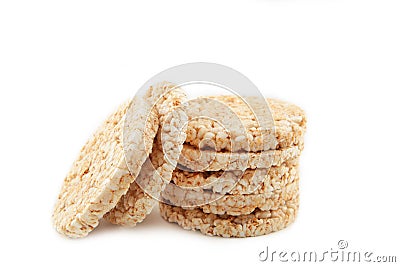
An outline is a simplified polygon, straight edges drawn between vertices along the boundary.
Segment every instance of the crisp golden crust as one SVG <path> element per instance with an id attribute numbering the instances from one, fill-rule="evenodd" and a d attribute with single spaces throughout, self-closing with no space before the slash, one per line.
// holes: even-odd
<path id="1" fill-rule="evenodd" d="M 134 226 L 138 223 L 142 222 L 151 211 L 158 200 L 161 193 L 172 177 L 172 173 L 176 166 L 186 135 L 187 116 L 182 107 L 186 101 L 186 95 L 180 88 L 176 88 L 175 85 L 167 83 L 163 90 L 167 92 L 158 103 L 159 118 L 161 126 L 157 135 L 153 150 L 149 157 L 143 165 L 138 177 L 127 192 L 113 209 L 104 216 L 105 219 L 114 224 L 129 226 Z"/>
<path id="2" fill-rule="evenodd" d="M 189 120 L 186 143 L 198 148 L 207 147 L 211 147 L 216 151 L 248 151 L 255 152 L 285 148 L 298 145 L 303 142 L 304 135 L 306 128 L 306 119 L 304 111 L 297 106 L 287 102 L 275 99 L 249 98 L 242 98 L 231 95 L 209 96 L 196 99 L 192 104 L 188 114 Z M 266 118 L 262 119 L 259 113 L 265 114 Z M 237 119 L 241 122 L 237 124 Z M 219 117 L 218 121 L 214 120 Z"/>
<path id="3" fill-rule="evenodd" d="M 160 202 L 160 214 L 165 220 L 172 223 L 176 223 L 186 230 L 199 230 L 201 233 L 212 236 L 231 237 L 250 237 L 264 235 L 277 231 L 282 230 L 294 221 L 296 217 L 299 205 L 299 198 L 297 197 L 286 202 L 282 205 L 273 210 L 263 211 L 257 209 L 250 214 L 237 216 L 225 215 L 218 215 L 210 213 L 204 213 L 201 209 L 187 210 L 180 207 L 171 206 Z"/>

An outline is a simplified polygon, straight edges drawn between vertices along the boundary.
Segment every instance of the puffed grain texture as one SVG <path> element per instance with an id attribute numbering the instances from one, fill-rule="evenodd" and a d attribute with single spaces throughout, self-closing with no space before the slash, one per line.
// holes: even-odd
<path id="1" fill-rule="evenodd" d="M 184 144 L 180 157 L 178 162 L 180 169 L 195 172 L 230 170 L 239 170 L 263 168 L 269 168 L 272 166 L 277 166 L 282 164 L 282 163 L 299 157 L 303 149 L 303 144 L 298 145 L 277 150 L 272 150 L 257 152 L 218 152 L 211 150 L 202 150 L 190 145 Z"/>
<path id="2" fill-rule="evenodd" d="M 188 129 L 186 143 L 199 148 L 203 146 L 209 146 L 218 151 L 237 151 L 242 150 L 255 152 L 286 148 L 292 146 L 298 145 L 302 142 L 306 128 L 306 117 L 304 111 L 296 105 L 283 101 L 275 99 L 267 99 L 254 97 L 250 98 L 242 98 L 232 95 L 213 96 L 201 97 L 193 103 L 190 108 Z M 226 110 L 228 107 L 238 116 L 242 123 L 240 124 L 236 123 L 232 126 L 229 122 L 237 118 L 232 118 Z M 224 117 L 224 119 L 218 122 L 207 118 L 210 112 L 215 113 L 220 112 L 225 113 L 222 115 L 218 114 L 214 117 Z M 256 111 L 259 110 L 267 115 L 266 123 L 258 118 Z M 242 127 L 245 131 L 237 129 L 234 127 Z M 222 107 L 226 104 L 226 108 Z"/>
<path id="3" fill-rule="evenodd" d="M 298 196 L 299 192 L 299 182 L 298 175 L 294 173 L 293 181 L 281 188 L 274 190 L 272 187 L 270 191 L 260 194 L 236 195 L 207 194 L 199 194 L 191 198 L 186 195 L 173 195 L 170 193 L 163 194 L 163 200 L 168 204 L 181 207 L 187 209 L 199 208 L 204 212 L 222 215 L 225 214 L 237 216 L 238 215 L 244 215 L 252 213 L 254 210 L 259 209 L 264 211 L 274 209 L 289 200 Z"/>
<path id="4" fill-rule="evenodd" d="M 178 168 L 174 170 L 171 183 L 167 185 L 165 192 L 177 190 L 174 188 L 179 188 L 187 194 L 217 193 L 218 194 L 230 194 L 234 195 L 259 194 L 267 192 L 273 189 L 281 188 L 294 179 L 294 175 L 293 172 L 295 172 L 298 164 L 299 158 L 296 158 L 285 162 L 278 166 L 273 166 L 267 169 L 263 168 L 257 169 L 247 169 L 243 171 L 238 170 L 209 172 L 192 172 L 180 170 Z M 192 198 L 190 195 L 188 198 Z"/>
<path id="5" fill-rule="evenodd" d="M 299 206 L 299 199 L 298 197 L 288 201 L 281 206 L 274 210 L 270 210 L 266 211 L 256 210 L 251 214 L 238 216 L 224 215 L 218 215 L 209 213 L 205 213 L 200 209 L 188 210 L 178 207 L 171 206 L 160 202 L 160 214 L 165 220 L 172 223 L 176 223 L 185 229 L 194 231 L 198 230 L 205 235 L 227 237 L 251 237 L 264 235 L 284 229 L 295 220 Z"/>
<path id="6" fill-rule="evenodd" d="M 129 190 L 120 200 L 114 209 L 105 215 L 105 219 L 114 224 L 129 226 L 134 226 L 138 223 L 142 222 L 151 211 L 160 198 L 160 194 L 171 179 L 172 173 L 175 168 L 186 136 L 187 118 L 186 114 L 182 108 L 186 101 L 186 95 L 183 90 L 170 83 L 165 83 L 163 91 L 168 92 L 162 96 L 158 103 L 159 118 L 161 126 L 157 135 L 153 150 L 143 166 L 137 179 L 131 185 Z"/>
<path id="7" fill-rule="evenodd" d="M 129 103 L 123 104 L 115 113 L 110 116 L 84 146 L 65 179 L 53 213 L 53 224 L 58 232 L 69 237 L 84 237 L 99 224 L 99 219 L 116 205 L 119 200 L 127 191 L 130 185 L 134 180 L 142 165 L 151 150 L 151 146 L 145 144 L 152 144 L 158 128 L 158 120 L 154 113 L 150 111 L 150 103 L 140 98 L 135 98 Z M 125 116 L 130 107 L 138 111 L 134 113 L 134 120 L 142 123 L 128 126 L 141 133 L 141 138 L 132 138 L 129 145 L 136 150 L 136 155 L 129 163 L 136 168 L 136 172 L 130 173 L 125 160 L 125 152 L 123 146 L 123 133 L 125 126 Z M 150 127 L 144 129 L 145 124 Z"/>

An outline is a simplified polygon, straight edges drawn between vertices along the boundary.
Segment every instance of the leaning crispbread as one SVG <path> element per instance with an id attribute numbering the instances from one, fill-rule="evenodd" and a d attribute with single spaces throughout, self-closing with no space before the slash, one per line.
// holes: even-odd
<path id="1" fill-rule="evenodd" d="M 136 181 L 132 183 L 127 193 L 122 197 L 118 203 L 105 217 L 110 223 L 128 226 L 133 226 L 142 221 L 149 214 L 160 198 L 160 194 L 171 180 L 173 171 L 177 165 L 177 161 L 181 152 L 183 143 L 186 137 L 187 116 L 183 107 L 186 100 L 186 96 L 182 90 L 177 89 L 165 94 L 160 110 L 161 110 L 159 120 L 161 125 L 154 144 L 152 153 L 146 161 Z"/>
<path id="2" fill-rule="evenodd" d="M 133 100 L 119 107 L 117 111 L 110 116 L 84 146 L 63 183 L 53 214 L 53 223 L 58 232 L 70 237 L 80 237 L 85 236 L 98 225 L 100 218 L 109 211 L 114 208 L 120 199 L 128 190 L 131 184 L 138 175 L 143 164 L 151 152 L 154 139 L 159 128 L 159 115 L 166 111 L 166 106 L 163 106 L 165 94 L 171 90 L 171 83 L 162 83 L 151 87 L 142 95 L 135 96 Z"/>

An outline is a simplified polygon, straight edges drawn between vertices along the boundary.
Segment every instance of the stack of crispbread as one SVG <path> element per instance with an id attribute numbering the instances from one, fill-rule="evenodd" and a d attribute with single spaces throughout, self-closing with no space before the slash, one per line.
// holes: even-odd
<path id="1" fill-rule="evenodd" d="M 282 101 L 257 97 L 217 96 L 199 98 L 189 101 L 184 90 L 169 82 L 162 82 L 143 90 L 130 101 L 120 106 L 100 127 L 84 146 L 66 177 L 57 200 L 53 215 L 54 226 L 58 232 L 69 237 L 83 237 L 93 230 L 102 218 L 114 224 L 132 226 L 143 221 L 159 200 L 162 217 L 168 221 L 177 223 L 186 229 L 199 230 L 204 234 L 228 237 L 242 237 L 266 234 L 283 228 L 293 221 L 297 212 L 299 201 L 298 161 L 303 145 L 306 120 L 303 111 L 294 105 Z"/>
<path id="2" fill-rule="evenodd" d="M 187 136 L 178 165 L 173 173 L 171 182 L 162 193 L 160 208 L 161 216 L 167 221 L 176 223 L 186 229 L 199 230 L 204 234 L 227 237 L 245 237 L 263 235 L 283 229 L 294 221 L 299 207 L 299 157 L 303 149 L 306 120 L 304 112 L 295 105 L 275 99 L 243 98 L 236 96 L 210 96 L 200 98 L 189 104 Z"/>

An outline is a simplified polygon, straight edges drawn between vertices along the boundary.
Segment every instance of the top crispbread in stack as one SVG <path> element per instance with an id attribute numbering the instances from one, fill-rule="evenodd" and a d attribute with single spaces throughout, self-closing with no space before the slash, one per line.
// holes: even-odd
<path id="1" fill-rule="evenodd" d="M 189 120 L 186 140 L 179 163 L 180 169 L 175 169 L 171 182 L 162 193 L 164 203 L 160 203 L 161 216 L 168 221 L 177 223 L 186 229 L 199 230 L 204 234 L 230 237 L 258 236 L 282 229 L 293 221 L 297 213 L 299 182 L 298 167 L 299 157 L 304 145 L 304 135 L 306 127 L 306 119 L 303 111 L 297 106 L 280 100 L 270 99 L 255 99 L 250 107 L 246 101 L 236 96 L 215 96 L 201 98 L 192 106 L 188 116 Z M 263 110 L 261 114 L 267 113 L 263 107 L 263 103 L 269 107 L 272 123 L 259 124 L 257 109 Z M 206 110 L 211 110 L 215 114 L 214 118 L 205 115 Z M 228 122 L 231 118 L 240 120 L 241 124 Z M 215 118 L 224 118 L 218 122 Z"/>
<path id="2" fill-rule="evenodd" d="M 205 144 L 212 143 L 214 151 L 233 151 L 242 150 L 254 152 L 286 148 L 302 144 L 304 135 L 306 122 L 304 112 L 298 107 L 290 103 L 275 99 L 263 99 L 256 97 L 251 97 L 243 98 L 236 96 L 207 96 L 190 102 L 189 119 L 187 134 L 186 143 L 199 148 L 201 143 L 207 140 Z M 229 134 L 223 126 L 229 125 L 229 121 L 238 120 L 232 116 L 237 117 L 242 125 L 234 125 L 228 128 Z M 236 140 L 239 144 L 233 147 L 229 145 L 229 140 Z M 260 112 L 264 113 L 267 118 L 263 123 L 260 119 L 261 115 Z M 219 123 L 213 120 L 211 120 L 216 117 L 222 119 Z M 244 132 L 247 136 L 241 136 Z M 200 117 L 204 115 L 207 117 Z"/>

